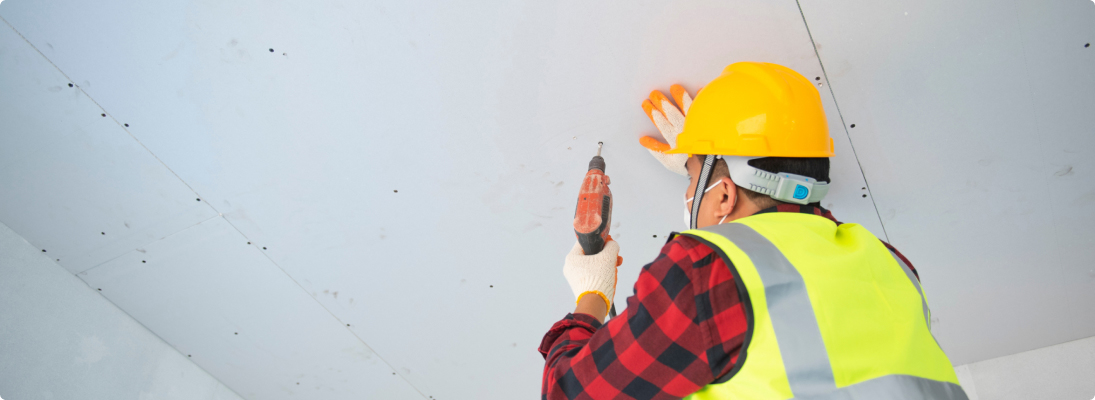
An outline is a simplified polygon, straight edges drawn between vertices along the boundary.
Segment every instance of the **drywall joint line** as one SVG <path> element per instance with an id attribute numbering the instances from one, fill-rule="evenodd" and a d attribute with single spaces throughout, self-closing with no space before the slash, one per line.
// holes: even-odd
<path id="1" fill-rule="evenodd" d="M 106 112 L 105 108 L 101 105 L 88 93 L 81 88 L 77 87 L 83 94 L 106 114 L 111 115 L 111 119 L 117 124 L 134 140 L 151 155 L 165 168 L 170 172 L 183 184 L 196 195 L 199 199 L 203 197 L 174 171 L 168 166 L 145 145 L 128 130 L 124 127 L 122 123 L 114 118 L 112 114 Z M 70 82 L 75 82 L 54 63 L 9 22 L 0 15 L 0 21 L 2 21 L 14 32 L 21 38 L 56 70 Z M 417 392 L 425 399 L 428 397 L 404 376 L 390 363 L 389 363 L 377 352 L 352 330 L 349 332 L 364 345 L 393 371 L 397 373 L 409 386 Z M 302 290 L 341 324 L 345 324 L 331 310 L 322 304 L 319 299 L 307 292 L 307 290 L 283 268 L 272 259 L 269 255 L 264 253 L 264 256 L 280 270 Z M 219 217 L 224 218 L 222 214 L 209 202 L 203 202 L 218 214 L 189 227 L 182 229 L 184 230 L 197 225 L 214 218 Z M 246 239 L 248 237 L 226 218 L 224 220 Z M 126 312 L 133 320 L 144 326 L 144 324 Z M 80 272 L 85 272 L 96 267 L 93 267 Z M 168 342 L 161 337 L 160 339 L 169 344 Z M 144 327 L 154 334 L 147 326 Z M 115 306 L 121 309 L 116 303 Z M 177 347 L 176 350 L 182 353 Z M 225 387 L 229 387 L 222 382 Z M 214 377 L 219 381 L 221 379 Z M 173 345 L 171 347 L 176 348 Z"/>
<path id="2" fill-rule="evenodd" d="M 158 239 L 142 244 L 138 249 L 142 249 L 153 243 L 162 241 L 179 233 L 187 230 L 219 217 L 221 215 L 215 215 L 166 235 Z M 86 275 L 87 272 L 99 267 L 124 256 L 132 252 L 133 251 L 127 251 L 93 266 L 83 270 L 72 273 L 75 275 Z"/>
<path id="3" fill-rule="evenodd" d="M 261 253 L 272 264 L 280 270 L 307 295 L 312 298 L 318 305 L 326 311 L 337 321 L 342 325 L 348 325 L 343 321 L 332 311 L 327 307 L 315 296 L 314 296 L 290 274 L 271 257 L 268 252 L 264 251 Z M 421 395 L 425 399 L 429 398 L 411 382 L 390 363 L 381 356 L 379 352 L 375 351 L 367 342 L 351 329 L 348 329 L 349 332 L 384 363 L 413 389 Z M 243 232 L 224 216 L 220 215 L 226 222 L 242 236 L 246 239 L 250 239 Z"/>
<path id="4" fill-rule="evenodd" d="M 94 103 L 103 113 L 107 115 L 124 131 L 153 157 L 158 162 L 174 176 L 185 186 L 200 199 L 203 197 L 162 160 L 127 129 L 126 125 L 119 121 L 110 113 L 79 85 L 74 85 L 84 96 Z M 76 82 L 65 73 L 10 23 L 0 15 L 0 19 L 6 24 L 43 58 L 70 82 Z M 207 205 L 215 212 L 220 213 L 208 202 L 203 202 Z"/>
<path id="5" fill-rule="evenodd" d="M 142 322 L 129 313 L 101 292 L 99 291 L 95 291 L 98 293 L 105 299 L 109 302 L 119 310 L 145 329 L 150 333 L 166 344 L 170 347 L 176 350 L 180 356 L 184 354 L 182 350 L 166 340 L 161 336 L 147 326 Z M 4 18 L 0 15 L 0 21 L 2 21 L 14 32 L 21 38 L 44 59 L 52 66 L 63 76 L 70 82 L 74 81 L 55 64 L 47 57 L 35 46 L 20 32 L 9 22 Z M 192 364 L 198 368 L 214 379 L 223 386 L 238 396 L 238 397 L 243 398 L 243 396 L 227 385 L 218 377 L 194 361 L 188 355 L 187 359 L 191 361 Z M 145 146 L 131 134 L 129 135 L 135 140 L 151 154 L 166 168 L 170 171 L 185 185 L 193 192 L 196 194 L 193 189 L 188 185 L 176 174 L 169 168 Z M 100 105 L 87 93 L 80 87 L 80 92 L 82 93 L 105 113 L 105 109 Z M 79 280 L 84 281 L 89 288 L 92 287 L 85 280 L 81 279 Z M 85 272 L 91 269 L 90 268 L 81 272 Z M 65 268 L 58 264 L 58 267 Z M 73 274 L 75 275 L 79 278 L 78 274 Z M 208 221 L 210 219 L 205 219 L 207 220 L 201 222 Z M 115 120 L 116 124 L 119 121 Z M 125 131 L 129 134 L 128 130 Z M 211 203 L 209 207 L 212 207 Z M 111 118 L 113 119 L 113 115 Z M 202 222 L 197 223 L 199 224 Z"/>
<path id="6" fill-rule="evenodd" d="M 91 101 L 106 114 L 134 140 L 152 156 L 180 182 L 190 190 L 199 200 L 203 197 L 198 193 L 136 137 L 109 113 L 82 88 L 77 85 L 73 86 L 82 93 L 87 99 Z M 12 29 L 22 39 L 44 59 L 58 72 L 70 82 L 75 82 L 36 47 L 11 24 L 0 15 L 0 21 L 2 21 Z M 122 256 L 127 253 L 122 253 L 117 256 L 91 267 L 75 273 L 76 274 L 83 273 L 112 260 Z M 175 232 L 168 234 L 165 238 L 179 232 L 202 223 L 216 217 L 214 216 L 187 227 Z M 208 202 L 203 202 L 211 209 L 220 216 L 220 213 Z M 153 242 L 164 239 L 163 238 L 153 241 Z"/>
<path id="7" fill-rule="evenodd" d="M 855 159 L 859 168 L 866 188 L 877 217 L 881 227 L 886 241 L 890 242 L 885 226 L 872 192 L 862 164 L 855 149 L 854 144 L 846 123 L 841 112 L 838 101 L 833 90 L 831 82 L 828 78 L 827 74 L 811 32 L 803 10 L 801 6 L 800 0 L 795 0 L 797 5 L 813 49 L 824 77 L 824 81 L 827 85 L 836 108 L 843 128 L 847 137 Z"/>

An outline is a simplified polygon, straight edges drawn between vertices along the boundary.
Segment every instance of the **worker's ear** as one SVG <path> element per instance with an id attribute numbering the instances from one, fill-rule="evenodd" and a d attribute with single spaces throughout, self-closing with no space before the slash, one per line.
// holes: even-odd
<path id="1" fill-rule="evenodd" d="M 738 200 L 736 186 L 730 177 L 724 177 L 720 179 L 719 186 L 723 193 L 715 210 L 716 218 L 722 218 L 722 217 L 730 214 L 733 210 Z"/>

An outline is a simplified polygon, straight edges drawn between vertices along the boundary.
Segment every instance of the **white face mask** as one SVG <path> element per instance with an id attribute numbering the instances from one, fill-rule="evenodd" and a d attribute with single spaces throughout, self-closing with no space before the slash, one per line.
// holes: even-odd
<path id="1" fill-rule="evenodd" d="M 694 196 L 684 200 L 685 205 L 684 212 L 684 222 L 686 230 L 691 229 L 691 217 L 689 203 L 695 198 Z M 704 190 L 704 194 L 705 194 L 723 182 L 720 181 L 713 184 Z M 722 218 L 718 224 L 721 224 L 726 218 L 728 215 Z"/>

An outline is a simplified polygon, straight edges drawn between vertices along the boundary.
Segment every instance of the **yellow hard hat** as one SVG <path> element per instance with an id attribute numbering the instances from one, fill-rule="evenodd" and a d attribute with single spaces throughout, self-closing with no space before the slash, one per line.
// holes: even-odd
<path id="1" fill-rule="evenodd" d="M 683 130 L 676 140 L 676 147 L 665 153 L 763 157 L 832 157 L 834 148 L 818 91 L 810 81 L 797 72 L 778 64 L 753 62 L 737 62 L 726 67 L 720 76 L 711 82 L 698 93 L 687 113 Z"/>

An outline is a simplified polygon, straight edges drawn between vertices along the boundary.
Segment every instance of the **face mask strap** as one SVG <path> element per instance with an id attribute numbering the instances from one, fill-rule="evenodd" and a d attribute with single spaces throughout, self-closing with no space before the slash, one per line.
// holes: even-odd
<path id="1" fill-rule="evenodd" d="M 709 186 L 704 190 L 704 194 L 705 194 L 714 188 L 722 182 L 716 182 L 714 183 Z M 689 198 L 684 200 L 685 205 L 686 203 L 686 210 L 689 210 L 689 206 L 687 206 L 690 202 L 694 200 L 695 196 Z"/>
<path id="2" fill-rule="evenodd" d="M 713 155 L 706 155 L 698 179 L 693 199 L 691 210 L 690 225 L 689 229 L 696 229 L 698 225 L 698 218 L 701 203 L 705 193 L 705 189 L 709 183 L 714 165 L 719 156 Z"/>

